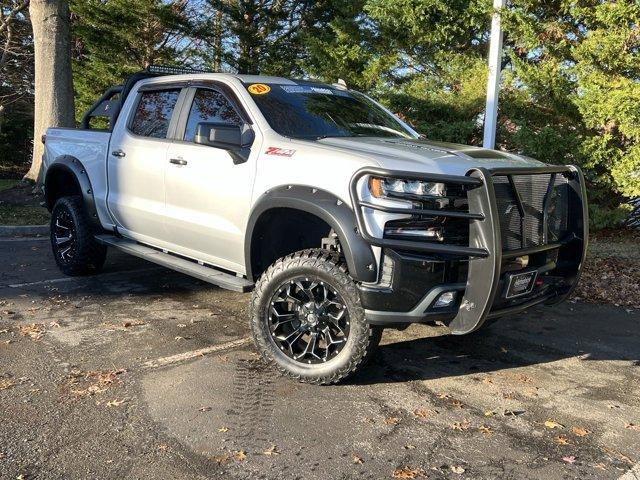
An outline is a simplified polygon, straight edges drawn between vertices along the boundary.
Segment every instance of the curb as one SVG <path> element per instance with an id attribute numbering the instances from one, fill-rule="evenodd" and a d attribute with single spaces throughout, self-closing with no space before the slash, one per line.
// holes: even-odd
<path id="1" fill-rule="evenodd" d="M 22 226 L 0 225 L 0 237 L 30 236 L 35 235 L 49 235 L 49 225 L 47 224 L 45 225 L 30 225 Z"/>

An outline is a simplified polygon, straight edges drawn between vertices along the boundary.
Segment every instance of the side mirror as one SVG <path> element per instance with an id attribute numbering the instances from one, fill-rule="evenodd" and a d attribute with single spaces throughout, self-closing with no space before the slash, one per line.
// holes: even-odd
<path id="1" fill-rule="evenodd" d="M 227 124 L 217 123 L 210 123 L 205 122 L 197 124 L 196 131 L 194 140 L 196 144 L 206 145 L 227 150 L 240 150 L 242 147 L 242 131 L 241 127 Z"/>

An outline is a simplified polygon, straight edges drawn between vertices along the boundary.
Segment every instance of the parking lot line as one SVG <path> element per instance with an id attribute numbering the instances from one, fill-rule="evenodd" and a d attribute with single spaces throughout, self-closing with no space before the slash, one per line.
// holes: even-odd
<path id="1" fill-rule="evenodd" d="M 6 286 L 12 288 L 19 288 L 44 284 L 60 283 L 80 280 L 90 278 L 102 278 L 116 275 L 131 274 L 146 273 L 146 272 L 162 270 L 162 267 L 151 267 L 142 269 L 111 272 L 94 276 L 95 277 L 65 277 L 24 283 L 1 285 L 0 286 Z"/>
<path id="2" fill-rule="evenodd" d="M 219 352 L 231 349 L 248 344 L 252 341 L 249 337 L 245 337 L 221 344 L 190 351 L 149 361 L 144 363 L 143 367 L 148 368 L 152 368 L 164 366 L 203 356 L 207 354 Z"/>

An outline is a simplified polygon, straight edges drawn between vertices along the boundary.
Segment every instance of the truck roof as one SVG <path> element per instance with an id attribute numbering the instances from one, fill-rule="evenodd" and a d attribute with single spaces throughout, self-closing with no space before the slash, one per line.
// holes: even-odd
<path id="1" fill-rule="evenodd" d="M 306 84 L 321 85 L 328 85 L 324 82 L 311 80 L 293 79 L 264 75 L 257 75 L 226 73 L 220 73 L 176 67 L 156 66 L 132 75 L 126 79 L 124 83 L 110 88 L 95 102 L 85 114 L 81 122 L 81 128 L 88 128 L 90 119 L 94 117 L 109 117 L 110 126 L 114 124 L 129 93 L 138 82 L 147 83 L 159 83 L 163 80 L 179 81 L 198 80 L 214 80 L 224 78 L 234 78 L 245 84 L 258 83 L 268 83 L 284 85 L 302 85 Z"/>
<path id="2" fill-rule="evenodd" d="M 152 80 L 164 79 L 173 81 L 190 80 L 201 80 L 227 78 L 235 78 L 246 84 L 259 83 L 290 85 L 310 84 L 319 85 L 329 85 L 319 80 L 307 79 L 298 79 L 264 75 L 239 74 L 229 73 L 190 73 L 188 74 L 156 75 L 145 78 L 145 80 L 154 81 Z"/>

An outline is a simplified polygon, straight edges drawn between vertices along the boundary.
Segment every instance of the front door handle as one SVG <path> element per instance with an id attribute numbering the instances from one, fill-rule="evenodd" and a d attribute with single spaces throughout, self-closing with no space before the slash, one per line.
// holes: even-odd
<path id="1" fill-rule="evenodd" d="M 177 165 L 187 165 L 188 162 L 185 160 L 181 158 L 172 158 L 171 160 L 170 158 L 170 163 Z"/>
<path id="2" fill-rule="evenodd" d="M 124 151 L 120 150 L 116 150 L 111 152 L 111 155 L 115 157 L 122 158 L 126 156 L 126 154 Z"/>

